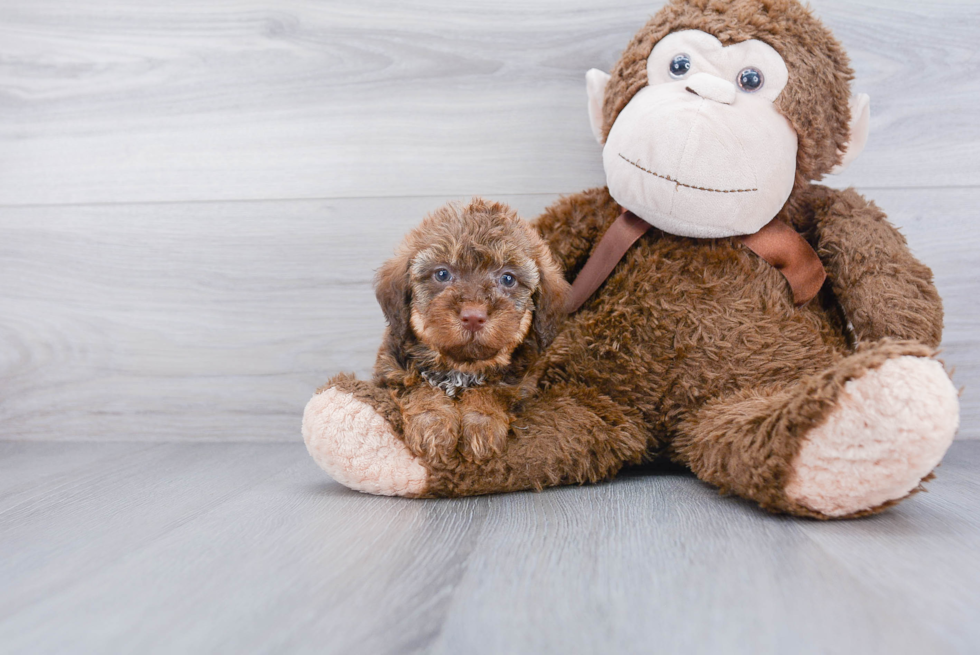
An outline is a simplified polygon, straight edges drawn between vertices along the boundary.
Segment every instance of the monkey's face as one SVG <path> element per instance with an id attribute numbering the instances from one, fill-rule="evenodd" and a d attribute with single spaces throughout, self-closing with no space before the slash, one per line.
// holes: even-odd
<path id="1" fill-rule="evenodd" d="M 603 156 L 609 191 L 618 203 L 662 230 L 682 236 L 713 238 L 754 233 L 770 221 L 784 205 L 794 187 L 797 151 L 797 133 L 774 103 L 788 82 L 788 68 L 779 54 L 770 46 L 755 39 L 724 47 L 716 37 L 694 29 L 671 33 L 656 44 L 647 61 L 648 85 L 635 95 L 617 117 L 606 139 Z"/>

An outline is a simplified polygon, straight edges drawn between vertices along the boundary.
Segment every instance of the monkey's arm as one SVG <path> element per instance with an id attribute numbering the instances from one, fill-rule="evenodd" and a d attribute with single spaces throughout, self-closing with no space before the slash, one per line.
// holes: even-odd
<path id="1" fill-rule="evenodd" d="M 915 340 L 934 347 L 938 346 L 942 336 L 943 320 L 942 301 L 933 283 L 932 271 L 912 255 L 904 238 L 878 207 L 850 189 L 844 191 L 815 187 L 813 205 L 818 253 L 826 268 L 835 293 L 853 326 L 858 340 L 871 341 L 887 337 L 906 340 Z"/>
<path id="2" fill-rule="evenodd" d="M 561 198 L 545 210 L 543 214 L 534 221 L 535 227 L 547 243 L 555 257 L 564 269 L 566 279 L 573 280 L 608 227 L 612 224 L 622 211 L 618 204 L 612 198 L 604 186 Z"/>

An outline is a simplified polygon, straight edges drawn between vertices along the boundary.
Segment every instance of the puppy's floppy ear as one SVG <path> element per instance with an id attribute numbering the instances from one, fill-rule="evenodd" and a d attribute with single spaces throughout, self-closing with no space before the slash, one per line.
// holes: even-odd
<path id="1" fill-rule="evenodd" d="M 565 308 L 566 300 L 570 292 L 570 286 L 563 276 L 561 268 L 556 261 L 547 245 L 535 234 L 537 244 L 534 257 L 540 276 L 538 287 L 533 296 L 535 311 L 533 322 L 533 328 L 540 349 L 547 347 L 555 337 L 566 315 Z"/>
<path id="2" fill-rule="evenodd" d="M 397 341 L 401 341 L 406 337 L 409 326 L 411 294 L 410 271 L 411 257 L 408 252 L 400 250 L 393 258 L 389 260 L 377 271 L 374 284 L 376 297 L 384 314 L 389 327 L 391 336 Z"/>

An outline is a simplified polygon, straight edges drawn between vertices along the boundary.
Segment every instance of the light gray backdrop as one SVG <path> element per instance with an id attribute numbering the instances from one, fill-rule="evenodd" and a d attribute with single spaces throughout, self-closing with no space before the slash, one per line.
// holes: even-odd
<path id="1" fill-rule="evenodd" d="M 660 3 L 652 2 L 383 0 L 311 1 L 177 0 L 148 6 L 112 0 L 1 0 L 0 5 L 0 440 L 297 440 L 302 407 L 316 386 L 341 369 L 367 375 L 384 324 L 370 288 L 370 277 L 408 227 L 448 199 L 478 194 L 509 201 L 530 218 L 558 196 L 604 183 L 599 148 L 590 135 L 585 109 L 584 72 L 592 66 L 608 70 L 628 40 Z M 977 335 L 980 241 L 975 231 L 980 202 L 980 60 L 976 38 L 980 9 L 976 2 L 820 1 L 811 4 L 848 48 L 857 72 L 856 90 L 872 95 L 872 134 L 866 152 L 834 186 L 854 185 L 884 208 L 907 236 L 915 253 L 933 268 L 947 307 L 945 357 L 964 391 L 962 438 L 980 438 L 980 340 Z"/>

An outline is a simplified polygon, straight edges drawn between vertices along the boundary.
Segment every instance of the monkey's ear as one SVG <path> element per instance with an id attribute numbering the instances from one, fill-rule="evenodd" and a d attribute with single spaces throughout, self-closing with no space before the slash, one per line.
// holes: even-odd
<path id="1" fill-rule="evenodd" d="M 565 306 L 571 287 L 565 279 L 559 266 L 553 257 L 547 245 L 542 242 L 539 246 L 535 259 L 539 270 L 539 283 L 533 297 L 535 308 L 533 323 L 533 330 L 537 338 L 539 349 L 544 349 L 555 337 L 566 315 Z"/>
<path id="2" fill-rule="evenodd" d="M 391 335 L 397 342 L 406 338 L 410 317 L 411 287 L 410 278 L 410 268 L 411 258 L 406 252 L 399 252 L 395 257 L 387 261 L 378 271 L 375 277 L 375 289 L 376 297 L 388 323 Z"/>
<path id="3" fill-rule="evenodd" d="M 831 175 L 843 172 L 861 153 L 867 144 L 870 126 L 870 97 L 866 94 L 859 94 L 852 97 L 850 101 L 850 110 L 851 114 L 849 126 L 850 134 L 848 144 L 840 164 L 830 171 Z"/>
<path id="4" fill-rule="evenodd" d="M 611 76 L 603 71 L 596 69 L 590 69 L 586 74 L 586 78 L 588 98 L 588 109 L 591 128 L 594 136 L 599 143 L 603 145 L 603 105 L 606 86 Z"/>

